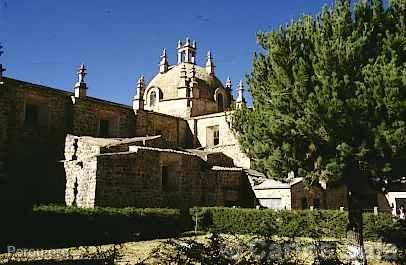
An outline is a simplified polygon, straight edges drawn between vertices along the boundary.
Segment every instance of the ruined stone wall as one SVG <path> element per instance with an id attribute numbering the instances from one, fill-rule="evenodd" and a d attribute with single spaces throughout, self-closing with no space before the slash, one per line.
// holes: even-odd
<path id="1" fill-rule="evenodd" d="M 122 207 L 126 206 L 141 207 L 174 207 L 200 205 L 201 203 L 202 192 L 201 185 L 202 181 L 199 169 L 202 162 L 198 157 L 185 154 L 141 148 L 134 152 L 101 155 L 97 156 L 97 166 L 96 206 L 101 206 Z M 170 187 L 163 186 L 162 177 L 163 166 L 167 167 L 171 185 Z"/>
<path id="2" fill-rule="evenodd" d="M 110 131 L 108 137 L 135 137 L 135 118 L 134 113 L 131 107 L 104 101 L 93 98 L 87 97 L 85 98 L 75 98 L 72 111 L 73 123 L 73 134 L 78 135 L 84 135 L 98 137 L 100 134 L 100 120 L 109 120 Z"/>
<path id="3" fill-rule="evenodd" d="M 159 113 L 146 111 L 138 110 L 136 116 L 136 136 L 157 135 L 162 135 L 164 139 L 168 142 L 181 147 L 191 147 L 193 141 L 193 137 L 188 125 L 186 121 L 180 118 L 175 117 Z"/>
<path id="4" fill-rule="evenodd" d="M 75 205 L 76 206 L 86 208 L 91 208 L 95 207 L 96 191 L 96 175 L 98 166 L 96 157 L 90 157 L 84 159 L 81 161 L 74 160 L 70 161 L 65 161 L 64 166 L 66 174 L 65 201 L 66 205 L 69 206 Z"/>

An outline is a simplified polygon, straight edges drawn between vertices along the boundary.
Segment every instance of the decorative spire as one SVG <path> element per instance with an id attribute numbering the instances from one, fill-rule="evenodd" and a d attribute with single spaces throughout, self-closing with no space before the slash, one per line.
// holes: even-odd
<path id="1" fill-rule="evenodd" d="M 213 75 L 214 75 L 214 69 L 215 67 L 213 62 L 213 58 L 210 49 L 207 54 L 206 71 L 208 74 Z"/>
<path id="2" fill-rule="evenodd" d="M 228 77 L 225 83 L 225 88 L 231 91 L 232 87 L 232 82 L 230 78 L 231 77 Z"/>
<path id="3" fill-rule="evenodd" d="M 144 108 L 144 92 L 145 88 L 144 75 L 141 75 L 137 82 L 137 90 L 136 94 L 133 99 L 133 109 L 136 110 L 143 110 Z"/>
<path id="4" fill-rule="evenodd" d="M 180 40 L 178 40 L 178 44 L 177 47 L 179 50 L 182 46 L 182 41 Z"/>
<path id="5" fill-rule="evenodd" d="M 3 76 L 3 72 L 7 69 L 3 68 L 3 66 L 0 62 L 0 84 L 3 84 L 2 80 L 1 80 Z M 2 50 L 3 47 L 0 43 L 0 57 L 4 52 Z"/>
<path id="6" fill-rule="evenodd" d="M 189 37 L 186 37 L 185 47 L 186 46 L 190 46 L 190 41 Z"/>
<path id="7" fill-rule="evenodd" d="M 87 74 L 86 71 L 85 65 L 82 63 L 80 66 L 78 73 L 77 71 L 78 77 L 78 83 L 85 83 L 85 80 L 84 79 Z"/>
<path id="8" fill-rule="evenodd" d="M 192 43 L 192 46 L 195 50 L 197 47 L 195 39 Z"/>
<path id="9" fill-rule="evenodd" d="M 145 85 L 144 80 L 144 75 L 141 75 L 137 82 L 137 91 L 140 91 L 136 93 L 140 93 L 141 92 L 140 89 L 143 89 Z"/>
<path id="10" fill-rule="evenodd" d="M 166 48 L 165 50 L 164 48 L 160 59 L 160 73 L 164 73 L 168 71 L 169 66 L 168 61 Z"/>
<path id="11" fill-rule="evenodd" d="M 87 86 L 84 79 L 87 74 L 86 71 L 85 65 L 82 63 L 79 68 L 78 73 L 77 71 L 78 77 L 78 81 L 75 85 L 75 97 L 77 98 L 82 97 L 86 97 L 87 91 L 86 93 L 87 87 Z"/>
<path id="12" fill-rule="evenodd" d="M 243 107 L 241 106 L 245 105 L 244 91 L 244 87 L 242 79 L 241 81 L 240 79 L 237 90 L 238 92 L 237 100 L 236 101 L 237 107 Z"/>

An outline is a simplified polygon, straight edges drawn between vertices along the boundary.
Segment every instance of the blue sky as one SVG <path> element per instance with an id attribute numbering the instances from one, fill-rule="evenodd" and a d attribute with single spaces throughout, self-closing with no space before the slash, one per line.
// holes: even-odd
<path id="1" fill-rule="evenodd" d="M 80 63 L 84 62 L 88 70 L 87 81 L 89 95 L 130 105 L 132 97 L 135 93 L 135 84 L 140 74 L 145 74 L 146 80 L 150 80 L 158 72 L 159 57 L 163 48 L 167 48 L 170 64 L 176 63 L 176 47 L 178 39 L 184 40 L 186 36 L 197 41 L 198 48 L 197 61 L 200 66 L 204 64 L 207 50 L 212 49 L 217 75 L 222 82 L 230 75 L 235 89 L 238 80 L 250 72 L 253 53 L 258 49 L 256 42 L 256 31 L 268 31 L 303 14 L 315 14 L 326 4 L 331 6 L 334 0 L 253 0 L 249 1 L 235 0 L 225 0 L 211 1 L 207 0 L 181 1 L 108 0 L 86 1 L 71 0 L 67 1 L 43 0 L 0 0 L 0 41 L 3 45 L 4 53 L 0 60 L 7 69 L 5 75 L 14 78 L 71 91 L 76 80 L 75 73 Z"/>

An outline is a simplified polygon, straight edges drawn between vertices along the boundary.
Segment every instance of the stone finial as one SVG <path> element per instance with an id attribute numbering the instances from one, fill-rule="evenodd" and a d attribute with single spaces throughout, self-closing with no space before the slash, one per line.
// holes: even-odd
<path id="1" fill-rule="evenodd" d="M 137 90 L 136 94 L 133 99 L 133 109 L 136 110 L 143 110 L 144 108 L 144 98 L 145 86 L 144 75 L 141 75 L 139 79 L 137 81 Z"/>
<path id="2" fill-rule="evenodd" d="M 180 49 L 183 45 L 181 40 L 178 40 L 178 43 L 177 48 Z"/>
<path id="3" fill-rule="evenodd" d="M 192 43 L 192 46 L 195 50 L 197 47 L 197 45 L 195 39 Z"/>
<path id="4" fill-rule="evenodd" d="M 228 77 L 225 83 L 225 88 L 231 91 L 232 87 L 232 82 L 230 78 L 231 77 Z"/>
<path id="5" fill-rule="evenodd" d="M 163 50 L 160 61 L 160 73 L 166 73 L 168 70 L 169 66 L 168 62 L 167 53 L 166 49 L 163 49 Z"/>
<path id="6" fill-rule="evenodd" d="M 3 84 L 2 80 L 1 80 L 3 76 L 3 72 L 7 69 L 3 68 L 3 64 L 0 64 L 0 84 Z M 0 56 L 4 53 L 2 49 L 3 47 L 0 43 Z"/>
<path id="7" fill-rule="evenodd" d="M 84 79 L 87 74 L 86 71 L 85 65 L 82 63 L 79 68 L 78 73 L 77 71 L 78 77 L 78 81 L 75 85 L 75 97 L 77 98 L 82 97 L 86 97 L 87 92 L 87 86 Z"/>
<path id="8" fill-rule="evenodd" d="M 85 83 L 85 80 L 84 79 L 87 74 L 86 71 L 86 69 L 83 63 L 80 66 L 78 73 L 77 71 L 78 77 L 78 83 Z"/>
<path id="9" fill-rule="evenodd" d="M 237 90 L 238 91 L 237 100 L 236 98 L 236 103 L 237 107 L 243 107 L 241 106 L 245 105 L 244 91 L 244 87 L 242 79 L 241 81 L 240 79 Z"/>
<path id="10" fill-rule="evenodd" d="M 185 46 L 190 46 L 190 39 L 191 38 L 187 37 L 186 38 Z"/>
<path id="11" fill-rule="evenodd" d="M 137 81 L 137 89 L 144 88 L 145 85 L 144 80 L 144 75 L 141 75 L 139 79 Z"/>
<path id="12" fill-rule="evenodd" d="M 206 71 L 208 74 L 213 75 L 214 75 L 214 70 L 215 66 L 213 62 L 213 58 L 210 49 L 207 54 Z"/>

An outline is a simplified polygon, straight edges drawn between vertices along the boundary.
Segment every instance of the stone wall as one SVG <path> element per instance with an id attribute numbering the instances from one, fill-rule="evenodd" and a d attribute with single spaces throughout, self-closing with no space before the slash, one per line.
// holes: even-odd
<path id="1" fill-rule="evenodd" d="M 0 131 L 3 131 L 2 151 L 8 178 L 5 182 L 7 194 L 3 196 L 10 200 L 23 203 L 36 203 L 59 202 L 63 201 L 64 177 L 62 164 L 57 162 L 63 159 L 65 136 L 69 129 L 69 117 L 68 113 L 70 101 L 69 97 L 71 93 L 9 78 L 4 78 L 4 86 L 1 97 L 3 101 L 1 105 L 3 119 Z M 40 110 L 38 124 L 29 124 L 26 120 L 26 107 L 36 105 Z"/>
<path id="2" fill-rule="evenodd" d="M 246 177 L 243 173 L 242 169 L 238 168 L 228 168 L 214 167 L 206 177 L 204 187 L 205 191 L 204 196 L 205 205 L 212 206 L 240 206 L 243 200 L 243 196 L 247 187 L 243 187 L 242 182 L 242 178 Z"/>
<path id="3" fill-rule="evenodd" d="M 292 207 L 292 202 L 291 193 L 289 188 L 284 189 L 282 188 L 278 188 L 273 189 L 256 189 L 255 192 L 256 197 L 258 200 L 259 204 L 263 207 L 268 207 L 267 201 L 271 199 L 280 199 L 280 205 L 281 209 L 291 209 Z"/>
<path id="4" fill-rule="evenodd" d="M 239 205 L 248 205 L 247 201 L 252 202 L 253 198 L 249 197 L 246 176 L 240 168 L 236 168 L 212 166 L 200 156 L 189 152 L 170 149 L 165 149 L 147 146 L 156 143 L 161 137 L 149 137 L 126 139 L 106 139 L 68 135 L 66 139 L 65 160 L 66 184 L 65 198 L 67 206 L 75 203 L 80 207 L 94 207 L 98 206 L 121 207 L 184 207 L 210 205 L 226 206 Z M 212 157 L 211 162 L 218 160 Z M 230 163 L 229 159 L 223 161 Z"/>
<path id="5" fill-rule="evenodd" d="M 136 117 L 136 136 L 157 135 L 162 135 L 166 141 L 180 147 L 191 147 L 193 142 L 193 138 L 192 133 L 189 128 L 187 122 L 183 119 L 159 113 L 141 110 L 137 110 Z"/>
<path id="6" fill-rule="evenodd" d="M 291 205 L 292 209 L 309 209 L 311 206 L 316 207 L 316 202 L 319 201 L 319 207 L 325 209 L 326 209 L 326 202 L 324 198 L 324 194 L 325 194 L 324 190 L 320 187 L 316 186 L 310 188 L 306 187 L 302 181 L 291 185 Z"/>
<path id="7" fill-rule="evenodd" d="M 87 97 L 79 99 L 72 98 L 72 93 L 57 89 L 4 77 L 4 84 L 1 89 L 0 106 L 0 161 L 4 161 L 3 171 L 7 171 L 8 178 L 5 182 L 6 189 L 10 194 L 3 194 L 4 198 L 32 203 L 62 202 L 64 198 L 65 182 L 65 171 L 62 163 L 58 162 L 64 159 L 65 139 L 67 134 L 75 132 L 81 135 L 98 135 L 98 120 L 102 118 L 117 118 L 116 128 L 114 136 L 127 137 L 135 136 L 135 118 L 132 108 L 122 105 Z"/>
<path id="8" fill-rule="evenodd" d="M 251 168 L 250 160 L 242 151 L 235 136 L 228 126 L 227 119 L 227 112 L 219 113 L 196 117 L 187 121 L 190 127 L 192 132 L 194 132 L 195 142 L 196 147 L 200 146 L 204 148 L 205 151 L 214 152 L 221 152 L 233 159 L 235 165 L 240 167 L 247 168 Z M 217 125 L 219 129 L 219 145 L 210 145 L 209 141 L 208 128 L 212 127 Z"/>
<path id="9" fill-rule="evenodd" d="M 95 202 L 96 190 L 97 162 L 97 157 L 90 157 L 84 159 L 80 161 L 72 160 L 74 161 L 66 161 L 64 164 L 66 174 L 65 201 L 67 206 L 75 205 L 79 207 L 88 208 L 92 208 L 96 206 Z"/>
<path id="10" fill-rule="evenodd" d="M 202 180 L 199 169 L 202 161 L 196 156 L 183 153 L 151 148 L 137 147 L 136 151 L 123 153 L 99 155 L 96 160 L 98 160 L 96 197 L 96 205 L 101 206 L 124 207 L 124 206 L 143 207 L 173 207 L 199 205 L 201 204 L 202 190 Z M 164 186 L 163 181 L 163 167 L 167 167 L 168 171 L 169 182 L 168 186 Z"/>
<path id="11" fill-rule="evenodd" d="M 109 122 L 110 129 L 108 137 L 112 138 L 115 137 L 131 137 L 135 136 L 135 119 L 132 107 L 127 106 L 104 101 L 88 97 L 83 98 L 74 98 L 73 113 L 73 134 L 78 135 L 84 135 L 97 137 L 100 136 L 100 120 L 108 120 Z"/>

